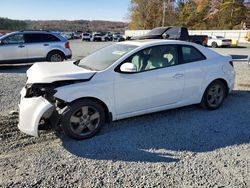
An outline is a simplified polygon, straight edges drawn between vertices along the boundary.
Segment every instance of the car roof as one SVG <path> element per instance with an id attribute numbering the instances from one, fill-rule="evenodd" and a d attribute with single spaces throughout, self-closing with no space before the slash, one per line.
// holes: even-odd
<path id="1" fill-rule="evenodd" d="M 210 58 L 214 57 L 221 56 L 220 54 L 201 45 L 191 42 L 181 41 L 177 40 L 159 39 L 147 39 L 145 40 L 133 40 L 129 41 L 121 42 L 122 44 L 133 45 L 137 46 L 138 48 L 142 48 L 146 47 L 146 48 L 151 46 L 158 45 L 176 44 L 183 45 L 187 45 L 192 46 L 200 50 L 206 57 Z"/>
<path id="2" fill-rule="evenodd" d="M 45 34 L 48 33 L 46 34 L 50 33 L 49 34 L 53 33 L 57 33 L 55 32 L 40 30 L 24 30 L 22 31 L 17 31 L 9 33 L 10 34 L 26 33 L 40 33 Z"/>
<path id="3" fill-rule="evenodd" d="M 194 43 L 182 41 L 176 40 L 160 39 L 147 39 L 145 40 L 135 40 L 121 42 L 124 44 L 133 45 L 140 47 L 139 46 L 157 45 L 164 44 L 181 44 L 186 45 L 184 44 L 189 45 L 195 45 Z"/>
<path id="4" fill-rule="evenodd" d="M 57 37 L 62 41 L 67 41 L 67 39 L 66 39 L 60 35 L 60 34 L 56 32 L 48 31 L 40 30 L 42 31 L 38 30 L 33 30 L 35 31 L 29 30 L 30 31 L 26 30 L 28 31 L 17 31 L 9 33 L 0 37 L 1 39 L 9 36 L 15 34 L 51 34 Z"/>

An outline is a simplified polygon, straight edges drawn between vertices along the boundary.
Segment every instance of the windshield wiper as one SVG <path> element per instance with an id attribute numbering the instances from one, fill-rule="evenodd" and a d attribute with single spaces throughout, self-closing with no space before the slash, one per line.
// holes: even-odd
<path id="1" fill-rule="evenodd" d="M 72 64 L 79 65 L 80 61 L 81 60 L 77 60 Z"/>
<path id="2" fill-rule="evenodd" d="M 97 70 L 85 65 L 79 65 L 81 60 L 77 60 L 73 63 L 76 65 L 83 68 L 88 70 L 97 71 Z"/>

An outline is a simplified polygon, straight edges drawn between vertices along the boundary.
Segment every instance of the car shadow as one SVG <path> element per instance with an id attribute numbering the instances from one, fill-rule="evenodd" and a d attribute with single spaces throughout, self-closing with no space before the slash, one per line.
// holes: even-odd
<path id="1" fill-rule="evenodd" d="M 2 66 L 1 64 L 0 69 L 0 73 L 26 73 L 27 71 L 32 65 L 17 65 L 19 66 L 8 65 Z"/>
<path id="2" fill-rule="evenodd" d="M 229 46 L 231 47 L 227 47 L 230 48 L 247 48 L 247 46 Z"/>
<path id="3" fill-rule="evenodd" d="M 221 148 L 250 142 L 250 91 L 242 91 L 236 90 L 230 95 L 220 109 L 213 111 L 204 110 L 196 106 L 190 106 L 173 110 L 170 110 L 114 122 L 107 126 L 104 126 L 103 130 L 96 136 L 88 140 L 80 141 L 72 140 L 65 136 L 61 137 L 64 148 L 72 154 L 80 157 L 98 160 L 105 160 L 137 162 L 175 162 L 181 160 L 180 152 L 189 152 L 196 153 L 212 151 Z"/>

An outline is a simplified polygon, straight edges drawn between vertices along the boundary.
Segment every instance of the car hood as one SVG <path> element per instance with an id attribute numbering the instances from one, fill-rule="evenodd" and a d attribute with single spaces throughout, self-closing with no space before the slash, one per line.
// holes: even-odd
<path id="1" fill-rule="evenodd" d="M 27 78 L 28 76 L 27 84 L 34 83 L 50 83 L 58 81 L 80 80 L 90 79 L 96 72 L 97 71 L 93 71 L 82 68 L 74 64 L 75 61 L 68 61 L 64 62 L 45 62 L 35 63 L 27 72 Z"/>

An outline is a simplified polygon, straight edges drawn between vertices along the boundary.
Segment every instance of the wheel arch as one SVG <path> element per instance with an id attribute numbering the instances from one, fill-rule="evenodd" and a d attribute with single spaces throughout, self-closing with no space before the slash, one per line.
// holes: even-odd
<path id="1" fill-rule="evenodd" d="M 228 95 L 229 91 L 229 87 L 227 81 L 223 78 L 217 78 L 213 80 L 209 82 L 209 83 L 205 88 L 203 92 L 202 97 L 200 101 L 202 101 L 202 99 L 206 91 L 209 86 L 210 85 L 214 82 L 217 81 L 221 81 L 224 85 L 226 88 L 226 98 Z"/>
<path id="2" fill-rule="evenodd" d="M 63 55 L 64 60 L 66 57 L 63 51 L 58 49 L 54 49 L 52 50 L 47 53 L 46 60 L 47 60 L 50 54 L 58 52 Z"/>

